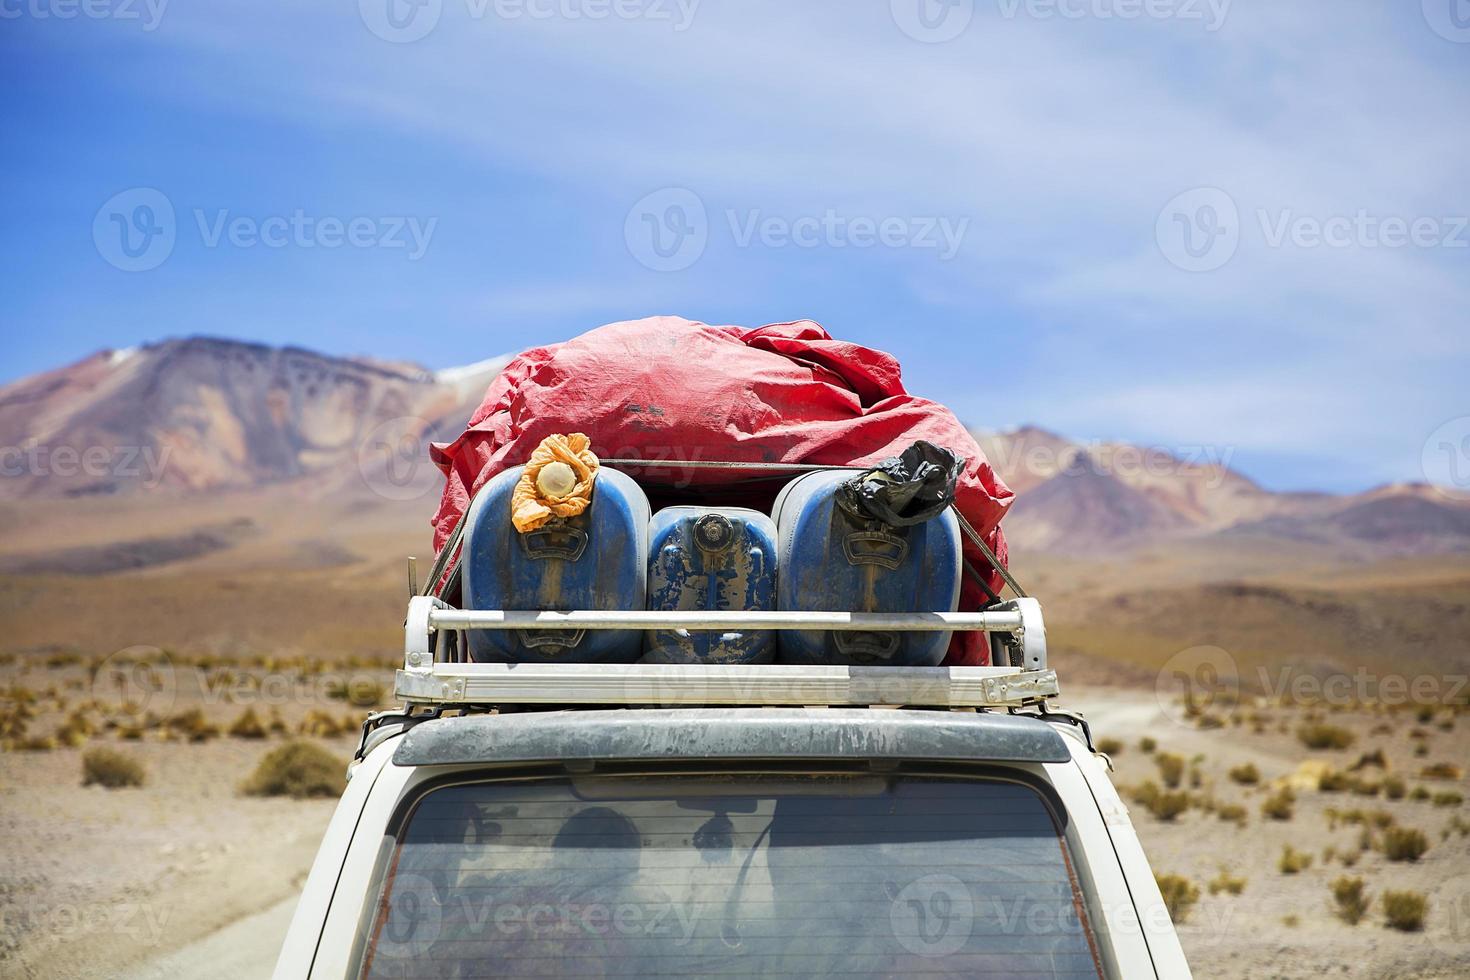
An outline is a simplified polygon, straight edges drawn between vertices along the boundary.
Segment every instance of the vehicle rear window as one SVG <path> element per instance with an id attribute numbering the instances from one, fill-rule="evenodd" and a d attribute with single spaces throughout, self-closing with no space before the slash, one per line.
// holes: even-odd
<path id="1" fill-rule="evenodd" d="M 360 944 L 362 977 L 940 976 L 1058 978 L 1099 977 L 1098 961 L 1063 836 L 1052 810 L 1033 787 L 1006 780 L 853 775 L 818 777 L 639 777 L 466 783 L 432 790 L 414 806 L 382 875 L 376 907 Z"/>

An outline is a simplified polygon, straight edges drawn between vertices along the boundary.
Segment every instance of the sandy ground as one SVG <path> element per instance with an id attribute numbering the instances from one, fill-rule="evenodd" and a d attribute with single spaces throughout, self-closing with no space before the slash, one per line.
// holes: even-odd
<path id="1" fill-rule="evenodd" d="M 1097 737 L 1119 739 L 1114 781 L 1125 787 L 1160 777 L 1154 759 L 1137 747 L 1142 734 L 1197 764 L 1201 784 L 1191 792 L 1248 807 L 1248 822 L 1242 829 L 1195 808 L 1167 823 L 1134 806 L 1135 822 L 1157 872 L 1183 874 L 1200 886 L 1201 898 L 1178 928 L 1197 977 L 1470 977 L 1470 838 L 1453 832 L 1441 839 L 1452 820 L 1470 818 L 1470 807 L 1302 790 L 1291 821 L 1265 821 L 1259 807 L 1271 786 L 1239 787 L 1226 776 L 1230 767 L 1254 762 L 1266 783 L 1295 774 L 1309 758 L 1343 770 L 1364 751 L 1382 747 L 1392 771 L 1436 791 L 1466 791 L 1466 783 L 1415 778 L 1424 763 L 1470 758 L 1470 717 L 1462 715 L 1450 732 L 1428 724 L 1428 755 L 1413 756 L 1415 718 L 1352 712 L 1326 717 L 1360 733 L 1352 749 L 1312 753 L 1292 735 L 1305 710 L 1276 708 L 1262 733 L 1245 724 L 1201 731 L 1149 692 L 1093 689 L 1073 693 L 1065 703 L 1086 712 Z M 225 738 L 205 743 L 126 742 L 150 770 L 148 786 L 115 791 L 80 787 L 80 750 L 0 753 L 0 906 L 4 911 L 0 974 L 27 977 L 268 977 L 333 802 L 243 798 L 235 784 L 277 740 L 261 742 Z M 1387 929 L 1377 903 L 1358 926 L 1334 917 L 1328 884 L 1342 874 L 1361 875 L 1374 897 L 1385 888 L 1417 890 L 1431 897 L 1427 930 L 1409 935 Z M 1358 827 L 1329 828 L 1328 808 L 1388 811 L 1398 824 L 1423 829 L 1430 850 L 1416 863 L 1391 863 L 1374 851 L 1358 852 Z M 1285 844 L 1313 854 L 1313 866 L 1295 875 L 1281 874 L 1276 865 Z M 1223 870 L 1247 879 L 1242 895 L 1209 895 L 1205 885 Z M 1330 845 L 1357 858 L 1352 869 L 1322 855 Z M 340 736 L 322 741 L 345 759 L 354 740 Z"/>

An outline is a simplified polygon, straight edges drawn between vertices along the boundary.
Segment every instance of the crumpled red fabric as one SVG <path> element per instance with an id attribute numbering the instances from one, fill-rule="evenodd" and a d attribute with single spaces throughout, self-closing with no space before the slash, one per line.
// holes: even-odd
<path id="1" fill-rule="evenodd" d="M 921 439 L 949 448 L 966 460 L 957 488 L 956 505 L 1004 563 L 1008 552 L 999 524 L 1014 498 L 961 422 L 944 406 L 905 392 L 899 362 L 887 353 L 832 338 L 819 324 L 806 320 L 757 327 L 714 326 L 669 315 L 608 324 L 563 343 L 531 349 L 518 356 L 497 375 L 464 433 L 452 443 L 431 445 L 431 457 L 448 478 L 434 522 L 436 550 L 441 548 L 478 488 L 504 469 L 525 462 L 545 436 L 573 430 L 588 434 L 597 457 L 659 460 L 662 465 L 626 470 L 648 491 L 653 505 L 708 500 L 768 509 L 788 476 L 679 467 L 683 461 L 792 462 L 838 465 L 878 463 Z M 945 664 L 987 664 L 990 652 L 983 633 L 956 633 Z M 998 593 L 1001 578 L 972 543 L 965 541 L 965 557 Z M 962 587 L 960 609 L 977 610 L 988 598 L 968 574 Z"/>

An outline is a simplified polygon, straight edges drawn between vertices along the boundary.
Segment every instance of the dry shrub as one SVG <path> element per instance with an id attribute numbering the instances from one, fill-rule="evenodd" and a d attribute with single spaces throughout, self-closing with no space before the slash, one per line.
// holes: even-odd
<path id="1" fill-rule="evenodd" d="M 1121 754 L 1124 750 L 1124 744 L 1121 740 L 1114 738 L 1102 738 L 1097 741 L 1096 746 L 1097 751 L 1108 756 L 1115 756 Z"/>
<path id="2" fill-rule="evenodd" d="M 1216 895 L 1223 892 L 1236 896 L 1241 895 L 1247 883 L 1247 879 L 1231 875 L 1228 871 L 1222 868 L 1217 876 L 1208 883 L 1207 888 L 1210 895 Z"/>
<path id="3" fill-rule="evenodd" d="M 1341 876 L 1332 882 L 1330 887 L 1334 902 L 1336 915 L 1348 924 L 1355 925 L 1366 915 L 1370 902 L 1365 890 L 1363 878 L 1357 877 Z"/>
<path id="4" fill-rule="evenodd" d="M 1157 743 L 1155 739 L 1151 737 L 1142 737 L 1139 742 L 1139 749 L 1142 753 L 1147 754 L 1153 753 L 1157 747 Z"/>
<path id="5" fill-rule="evenodd" d="M 1312 855 L 1297 851 L 1289 844 L 1284 847 L 1282 855 L 1278 863 L 1279 870 L 1284 874 L 1295 874 L 1307 869 L 1311 866 L 1313 859 Z"/>
<path id="6" fill-rule="evenodd" d="M 1353 732 L 1346 728 L 1321 722 L 1312 722 L 1302 725 L 1297 731 L 1298 739 L 1307 747 L 1315 750 L 1328 749 L 1339 750 L 1349 748 L 1355 741 L 1356 737 Z"/>
<path id="7" fill-rule="evenodd" d="M 83 786 L 97 784 L 110 789 L 143 785 L 146 777 L 142 765 L 130 756 L 106 747 L 96 747 L 85 752 L 82 757 L 83 769 Z"/>
<path id="8" fill-rule="evenodd" d="M 1399 800 L 1404 798 L 1407 792 L 1407 786 L 1405 782 L 1401 777 L 1393 776 L 1388 776 L 1383 782 L 1382 786 L 1385 797 L 1390 800 Z"/>
<path id="9" fill-rule="evenodd" d="M 1461 793 L 1453 791 L 1441 791 L 1433 794 L 1432 801 L 1433 805 L 1441 807 L 1457 806 L 1463 803 L 1464 798 Z"/>
<path id="10" fill-rule="evenodd" d="M 1388 890 L 1383 893 L 1382 902 L 1386 923 L 1389 927 L 1406 932 L 1414 932 L 1422 930 L 1428 909 L 1428 901 L 1424 895 L 1416 892 Z"/>
<path id="11" fill-rule="evenodd" d="M 327 692 L 328 697 L 337 700 L 347 701 L 357 707 L 370 708 L 378 706 L 387 692 L 385 686 L 375 679 L 364 677 L 354 677 L 346 681 L 335 681 L 328 685 Z"/>
<path id="12" fill-rule="evenodd" d="M 1229 778 L 1234 782 L 1241 785 L 1255 785 L 1259 783 L 1261 776 L 1257 767 L 1252 763 L 1245 764 L 1233 767 L 1228 771 Z"/>
<path id="13" fill-rule="evenodd" d="M 1189 793 L 1182 791 L 1162 791 L 1155 795 L 1146 805 L 1150 813 L 1158 819 L 1165 822 L 1171 822 L 1179 815 L 1188 810 L 1190 803 Z"/>
<path id="14" fill-rule="evenodd" d="M 1159 753 L 1155 758 L 1155 762 L 1159 769 L 1161 778 L 1166 786 L 1171 789 L 1177 789 L 1181 784 L 1185 769 L 1185 760 L 1179 755 L 1172 753 Z"/>
<path id="15" fill-rule="evenodd" d="M 1356 772 L 1369 767 L 1373 767 L 1385 771 L 1389 768 L 1388 762 L 1381 747 L 1370 752 L 1360 754 L 1358 760 L 1349 767 L 1349 771 Z"/>
<path id="16" fill-rule="evenodd" d="M 1217 818 L 1223 821 L 1230 822 L 1242 827 L 1246 825 L 1248 812 L 1244 805 L 1234 804 L 1223 804 L 1217 807 L 1216 814 Z"/>
<path id="17" fill-rule="evenodd" d="M 1294 815 L 1295 794 L 1288 788 L 1284 788 L 1270 796 L 1262 803 L 1262 814 L 1271 820 L 1290 821 Z"/>
<path id="18" fill-rule="evenodd" d="M 1427 851 L 1429 844 L 1425 835 L 1417 829 L 1401 827 L 1389 827 L 1384 830 L 1380 847 L 1386 858 L 1391 861 L 1416 861 Z"/>
<path id="19" fill-rule="evenodd" d="M 288 796 L 294 799 L 339 796 L 345 786 L 345 764 L 331 753 L 311 742 L 292 741 L 278 747 L 263 758 L 252 775 L 242 786 L 242 791 L 248 795 L 263 796 Z"/>
<path id="20" fill-rule="evenodd" d="M 1452 780 L 1460 780 L 1463 776 L 1463 771 L 1459 766 L 1446 762 L 1439 762 L 1422 768 L 1420 774 L 1422 778 Z"/>
<path id="21" fill-rule="evenodd" d="M 1156 875 L 1156 880 L 1166 906 L 1174 923 L 1181 923 L 1187 920 L 1190 911 L 1200 897 L 1199 887 L 1183 876 L 1174 874 Z"/>
<path id="22" fill-rule="evenodd" d="M 267 728 L 261 720 L 253 707 L 247 707 L 228 729 L 229 733 L 232 737 L 255 740 L 265 739 L 268 734 Z"/>
<path id="23" fill-rule="evenodd" d="M 218 725 L 208 722 L 201 708 L 195 707 L 179 713 L 170 718 L 166 724 L 169 731 L 178 737 L 194 743 L 204 742 L 220 736 L 221 730 Z"/>
<path id="24" fill-rule="evenodd" d="M 355 726 L 349 726 L 346 730 L 340 726 L 338 720 L 325 710 L 313 709 L 306 714 L 296 730 L 299 735 L 317 737 L 334 737 L 339 734 L 352 730 Z"/>

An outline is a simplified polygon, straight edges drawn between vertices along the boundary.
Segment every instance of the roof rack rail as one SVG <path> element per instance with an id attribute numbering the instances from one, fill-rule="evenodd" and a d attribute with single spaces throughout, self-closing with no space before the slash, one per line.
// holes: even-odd
<path id="1" fill-rule="evenodd" d="M 1059 694 L 1055 672 L 1047 668 L 1045 629 L 1038 600 L 1022 597 L 981 612 L 864 613 L 796 611 L 770 612 L 564 611 L 459 610 L 436 597 L 424 595 L 411 598 L 406 626 L 405 667 L 396 674 L 395 692 L 407 705 L 748 705 L 832 705 L 1009 708 L 1041 703 Z M 980 631 L 1000 640 L 991 647 L 1006 664 L 980 667 L 931 667 L 687 664 L 508 664 L 467 662 L 459 636 L 466 630 L 532 629 L 604 629 Z"/>

